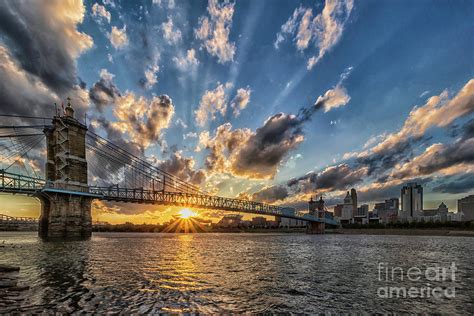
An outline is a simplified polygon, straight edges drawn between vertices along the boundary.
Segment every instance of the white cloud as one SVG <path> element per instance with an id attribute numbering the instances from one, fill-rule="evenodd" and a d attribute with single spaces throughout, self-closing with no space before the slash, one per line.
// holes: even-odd
<path id="1" fill-rule="evenodd" d="M 114 62 L 113 57 L 109 52 L 107 55 L 108 62 L 109 61 L 111 63 L 113 63 Z"/>
<path id="2" fill-rule="evenodd" d="M 110 12 L 108 12 L 104 6 L 100 5 L 97 3 L 95 3 L 92 7 L 92 15 L 98 19 L 96 20 L 100 23 L 102 20 L 100 19 L 104 19 L 108 21 L 109 24 L 111 21 L 111 16 Z"/>
<path id="3" fill-rule="evenodd" d="M 180 71 L 186 72 L 190 71 L 192 72 L 196 70 L 198 65 L 199 65 L 199 60 L 196 58 L 194 49 L 190 49 L 189 51 L 188 49 L 186 56 L 174 57 L 172 59 L 176 66 Z"/>
<path id="4" fill-rule="evenodd" d="M 160 68 L 158 64 L 160 60 L 160 56 L 161 57 L 159 52 L 156 52 L 153 57 L 153 62 L 147 66 L 147 67 L 144 72 L 145 80 L 144 85 L 145 89 L 149 89 L 153 87 L 158 81 L 158 78 L 157 73 L 159 72 Z"/>
<path id="5" fill-rule="evenodd" d="M 209 0 L 207 8 L 210 18 L 201 16 L 199 20 L 199 27 L 195 31 L 196 38 L 197 38 L 203 41 L 203 45 L 209 54 L 218 57 L 218 62 L 222 64 L 233 60 L 235 52 L 235 43 L 229 41 L 229 36 L 232 23 L 232 19 L 234 11 L 234 3 L 230 3 L 226 2 L 219 4 L 217 0 Z"/>
<path id="6" fill-rule="evenodd" d="M 241 88 L 237 90 L 237 93 L 231 103 L 231 107 L 233 108 L 233 112 L 235 116 L 238 116 L 243 109 L 245 109 L 248 104 L 250 100 L 251 91 L 249 87 L 245 89 Z"/>
<path id="7" fill-rule="evenodd" d="M 126 26 L 125 26 L 121 29 L 116 28 L 118 27 L 113 26 L 111 31 L 108 35 L 108 37 L 111 43 L 114 47 L 114 48 L 119 49 L 124 47 L 129 44 L 128 43 L 128 38 L 126 32 Z"/>
<path id="8" fill-rule="evenodd" d="M 201 99 L 198 110 L 195 111 L 196 118 L 196 122 L 200 127 L 204 126 L 209 119 L 214 121 L 216 112 L 220 112 L 222 116 L 225 115 L 227 107 L 227 101 L 228 99 L 227 90 L 233 87 L 232 83 L 222 84 L 218 83 L 217 87 L 213 90 L 205 92 Z"/>
<path id="9" fill-rule="evenodd" d="M 162 7 L 164 6 L 166 1 L 164 0 L 154 0 L 151 2 L 155 5 L 159 5 L 157 6 Z M 174 9 L 175 5 L 175 1 L 173 0 L 168 0 L 168 9 Z"/>
<path id="10" fill-rule="evenodd" d="M 164 23 L 162 23 L 161 27 L 163 34 L 164 39 L 170 44 L 175 44 L 179 41 L 181 40 L 182 36 L 181 31 L 177 28 L 174 25 L 172 18 L 168 15 L 168 21 Z"/>
<path id="11" fill-rule="evenodd" d="M 345 81 L 354 67 L 349 67 L 341 74 L 341 78 L 335 87 L 326 91 L 324 95 L 318 97 L 315 103 L 316 107 L 322 106 L 325 113 L 333 109 L 346 105 L 351 99 L 346 89 L 343 85 L 344 79 Z"/>
<path id="12" fill-rule="evenodd" d="M 341 37 L 348 19 L 353 8 L 353 0 L 326 0 L 325 5 L 321 13 L 311 19 L 313 15 L 312 9 L 306 9 L 302 7 L 297 8 L 285 24 L 283 24 L 274 44 L 275 48 L 278 48 L 280 43 L 284 41 L 287 36 L 293 35 L 298 50 L 302 51 L 308 48 L 309 45 L 312 41 L 319 51 L 317 54 L 309 58 L 307 62 L 307 69 L 311 70 L 324 56 L 331 49 L 338 43 Z"/>

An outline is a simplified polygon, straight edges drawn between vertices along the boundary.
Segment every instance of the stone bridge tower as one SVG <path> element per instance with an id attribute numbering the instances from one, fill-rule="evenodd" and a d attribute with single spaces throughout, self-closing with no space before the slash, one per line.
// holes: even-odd
<path id="1" fill-rule="evenodd" d="M 47 186 L 40 196 L 42 206 L 39 224 L 39 236 L 45 238 L 86 238 L 91 236 L 91 204 L 92 198 L 88 193 L 88 184 L 85 137 L 86 137 L 87 127 L 74 118 L 74 111 L 68 98 L 68 103 L 63 115 L 57 114 L 53 119 L 51 128 L 45 129 L 47 144 L 47 151 L 46 174 Z"/>

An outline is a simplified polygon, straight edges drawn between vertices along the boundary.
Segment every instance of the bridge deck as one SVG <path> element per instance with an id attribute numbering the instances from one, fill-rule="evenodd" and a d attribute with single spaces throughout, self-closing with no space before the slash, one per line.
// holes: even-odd
<path id="1" fill-rule="evenodd" d="M 57 193 L 87 196 L 101 200 L 121 202 L 154 204 L 159 205 L 181 206 L 185 207 L 209 209 L 248 213 L 272 216 L 276 216 L 312 222 L 324 222 L 330 225 L 337 225 L 336 221 L 331 218 L 320 218 L 306 213 L 296 212 L 291 209 L 259 202 L 214 196 L 202 194 L 134 189 L 115 187 L 89 187 L 88 192 L 80 191 L 72 191 L 54 187 L 53 183 L 49 183 L 43 179 L 34 178 L 10 173 L 0 170 L 0 192 L 34 195 L 42 192 L 47 193 Z"/>

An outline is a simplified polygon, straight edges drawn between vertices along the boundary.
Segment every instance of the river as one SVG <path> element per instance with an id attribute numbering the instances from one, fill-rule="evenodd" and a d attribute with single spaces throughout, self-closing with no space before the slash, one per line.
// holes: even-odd
<path id="1" fill-rule="evenodd" d="M 95 233 L 89 241 L 59 242 L 41 242 L 33 232 L 0 232 L 0 264 L 20 266 L 19 285 L 29 286 L 20 310 L 28 312 L 124 312 L 128 313 L 191 312 L 212 313 L 221 312 L 302 312 L 306 313 L 327 312 L 387 312 L 468 314 L 474 312 L 474 239 L 469 237 L 381 236 L 351 235 L 259 234 L 185 234 Z M 387 297 L 382 289 L 389 287 L 403 287 L 452 289 L 456 293 L 446 292 L 440 296 L 420 297 Z M 423 272 L 430 267 L 453 267 L 455 278 L 434 281 Z M 419 280 L 409 279 L 398 271 L 419 268 L 423 275 Z M 395 267 L 399 268 L 391 280 L 385 272 Z"/>

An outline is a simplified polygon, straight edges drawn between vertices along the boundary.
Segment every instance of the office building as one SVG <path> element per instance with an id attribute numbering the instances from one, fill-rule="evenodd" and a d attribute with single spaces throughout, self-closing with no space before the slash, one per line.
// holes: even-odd
<path id="1" fill-rule="evenodd" d="M 458 200 L 458 213 L 463 213 L 464 215 L 464 221 L 473 221 L 474 219 L 474 195 L 470 195 L 466 197 Z"/>
<path id="2" fill-rule="evenodd" d="M 355 188 L 352 188 L 351 191 L 351 196 L 353 211 L 352 217 L 356 217 L 355 216 L 357 213 L 358 204 L 357 197 L 357 193 Z"/>
<path id="3" fill-rule="evenodd" d="M 417 218 L 417 217 L 422 216 L 423 204 L 423 190 L 422 186 L 415 183 L 409 183 L 401 188 L 401 201 L 402 207 L 401 214 L 403 219 L 410 221 Z"/>

